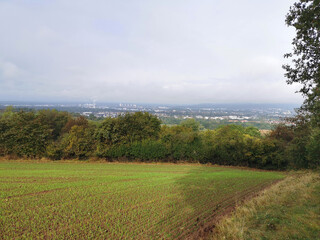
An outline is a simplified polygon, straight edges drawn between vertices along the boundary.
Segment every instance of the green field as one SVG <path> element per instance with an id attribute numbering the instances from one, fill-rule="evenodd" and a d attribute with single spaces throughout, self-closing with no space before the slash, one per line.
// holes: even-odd
<path id="1" fill-rule="evenodd" d="M 225 212 L 239 200 L 283 177 L 281 173 L 253 171 L 230 168 L 195 165 L 97 163 L 77 163 L 55 162 L 38 163 L 34 162 L 0 162 L 1 199 L 0 208 L 0 239 L 28 238 L 53 239 L 133 239 L 184 239 L 204 228 L 218 216 Z"/>

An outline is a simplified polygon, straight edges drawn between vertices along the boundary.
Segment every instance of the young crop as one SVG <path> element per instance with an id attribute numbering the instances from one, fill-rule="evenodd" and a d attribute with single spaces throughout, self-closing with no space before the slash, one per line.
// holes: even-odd
<path id="1" fill-rule="evenodd" d="M 263 172 L 216 167 L 208 167 L 196 165 L 136 164 L 65 163 L 61 162 L 42 163 L 0 162 L 1 199 L 0 206 L 1 212 L 0 227 L 0 239 L 29 238 L 62 239 L 60 238 L 75 239 L 87 238 L 94 239 L 184 239 L 220 214 L 227 208 L 234 205 L 236 201 L 241 199 L 275 181 L 282 178 L 282 174 L 271 172 Z"/>

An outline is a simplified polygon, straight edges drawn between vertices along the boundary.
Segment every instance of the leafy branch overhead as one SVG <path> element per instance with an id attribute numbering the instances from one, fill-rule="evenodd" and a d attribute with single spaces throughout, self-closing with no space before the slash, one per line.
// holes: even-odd
<path id="1" fill-rule="evenodd" d="M 291 63 L 283 65 L 283 67 L 286 71 L 285 75 L 287 79 L 288 84 L 298 83 L 302 84 L 300 91 L 305 98 L 305 100 L 302 109 L 308 112 L 315 120 L 319 120 L 320 108 L 320 31 L 320 0 L 300 0 L 293 5 L 286 17 L 286 24 L 291 27 L 294 27 L 296 31 L 296 35 L 292 42 L 294 52 L 285 54 L 285 58 L 291 59 Z"/>

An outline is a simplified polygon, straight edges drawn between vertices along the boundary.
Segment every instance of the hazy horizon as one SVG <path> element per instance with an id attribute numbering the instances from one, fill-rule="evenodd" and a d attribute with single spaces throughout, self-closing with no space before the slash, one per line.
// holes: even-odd
<path id="1" fill-rule="evenodd" d="M 296 91 L 298 86 L 290 86 L 286 84 L 281 65 L 285 63 L 283 55 L 292 49 L 291 42 L 295 32 L 285 26 L 285 16 L 293 2 L 289 0 L 253 1 L 255 0 L 233 1 L 193 1 L 145 1 L 141 0 L 127 1 L 33 1 L 5 0 L 0 2 L 0 30 L 2 34 L 0 41 L 0 101 L 85 102 L 116 102 L 162 104 L 249 104 L 302 104 L 303 98 Z"/>
<path id="2" fill-rule="evenodd" d="M 218 107 L 225 106 L 240 107 L 249 106 L 253 107 L 254 106 L 259 106 L 261 107 L 270 106 L 295 107 L 293 108 L 300 107 L 300 103 L 255 103 L 251 102 L 233 103 L 186 103 L 182 104 L 170 103 L 167 104 L 163 103 L 159 103 L 137 102 L 100 102 L 94 101 L 96 102 L 86 101 L 4 101 L 0 100 L 0 105 L 20 105 L 18 104 L 27 105 L 43 105 L 48 104 L 52 105 L 67 104 L 71 105 L 86 104 L 96 104 L 97 107 L 102 106 L 110 105 L 129 104 L 134 104 L 138 106 L 149 106 L 147 105 L 153 106 L 157 106 L 155 105 L 162 106 L 167 106 L 180 107 L 178 106 L 185 107 L 195 107 L 202 106 L 200 107 L 207 106 L 214 106 Z"/>

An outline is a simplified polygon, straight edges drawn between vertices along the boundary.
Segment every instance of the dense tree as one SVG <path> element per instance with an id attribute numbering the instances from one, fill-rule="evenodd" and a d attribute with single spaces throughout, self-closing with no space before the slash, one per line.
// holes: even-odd
<path id="1" fill-rule="evenodd" d="M 307 152 L 307 167 L 312 168 L 319 166 L 320 166 L 320 146 L 319 148 L 320 142 L 320 130 L 319 128 L 315 128 L 314 130 L 313 128 L 311 135 L 310 134 L 310 139 L 306 146 Z"/>
<path id="2" fill-rule="evenodd" d="M 133 114 L 126 114 L 123 116 L 119 116 L 119 121 L 121 125 L 121 131 L 126 136 L 124 141 L 127 142 L 141 141 L 145 139 L 152 138 L 157 138 L 159 134 L 161 121 L 155 116 L 147 112 L 137 112 Z"/>
<path id="3" fill-rule="evenodd" d="M 198 130 L 203 129 L 203 127 L 199 122 L 192 118 L 191 119 L 187 119 L 181 122 L 180 125 L 185 127 L 190 128 L 194 131 L 200 131 Z"/>
<path id="4" fill-rule="evenodd" d="M 313 127 L 305 116 L 300 115 L 290 120 L 291 125 L 279 125 L 266 137 L 261 136 L 258 129 L 251 127 L 244 127 L 237 125 L 227 125 L 214 130 L 207 130 L 199 131 L 199 124 L 193 120 L 187 120 L 180 125 L 170 126 L 161 126 L 159 120 L 154 116 L 148 113 L 127 114 L 116 118 L 108 118 L 101 122 L 92 122 L 83 117 L 72 118 L 68 113 L 60 112 L 53 110 L 43 110 L 36 112 L 31 111 L 27 112 L 22 111 L 16 112 L 9 108 L 0 117 L 0 155 L 10 155 L 14 157 L 47 157 L 54 160 L 74 158 L 85 159 L 95 156 L 102 157 L 109 160 L 144 161 L 169 161 L 173 162 L 180 161 L 209 163 L 225 165 L 245 166 L 272 169 L 283 169 L 288 166 L 292 168 L 309 168 L 318 166 L 320 153 L 319 143 L 320 135 L 319 128 Z"/>
<path id="5" fill-rule="evenodd" d="M 131 158 L 136 159 L 150 161 L 157 161 L 161 160 L 165 161 L 165 160 L 169 155 L 168 150 L 164 144 L 161 141 L 157 140 L 144 140 L 140 142 L 136 142 L 132 144 L 131 144 L 128 152 L 128 156 Z"/>
<path id="6" fill-rule="evenodd" d="M 137 112 L 133 114 L 128 113 L 124 115 L 117 118 L 106 118 L 103 122 L 101 126 L 97 131 L 96 136 L 97 140 L 101 143 L 109 145 L 112 144 L 123 144 L 132 143 L 136 141 L 141 141 L 145 139 L 155 139 L 159 136 L 161 122 L 158 118 L 146 112 Z"/>
<path id="7" fill-rule="evenodd" d="M 269 136 L 272 138 L 283 141 L 288 142 L 290 142 L 294 137 L 294 132 L 292 127 L 287 126 L 284 124 L 279 124 L 276 128 L 272 130 Z"/>
<path id="8" fill-rule="evenodd" d="M 168 151 L 170 157 L 175 160 L 200 160 L 202 147 L 201 146 L 201 140 L 198 133 L 197 129 L 191 126 L 186 126 L 179 125 L 170 127 L 163 126 L 161 130 L 161 142 L 164 143 Z"/>
<path id="9" fill-rule="evenodd" d="M 24 112 L 22 111 L 17 113 L 8 113 L 0 119 L 0 147 L 2 154 L 15 155 L 19 156 L 32 157 L 40 157 L 44 155 L 45 151 L 51 135 L 52 131 L 47 125 L 43 125 L 43 122 L 37 116 L 34 112 Z"/>
<path id="10" fill-rule="evenodd" d="M 64 125 L 62 129 L 61 128 L 62 133 L 68 133 L 70 131 L 73 126 L 80 126 L 85 128 L 89 126 L 89 122 L 84 116 L 80 116 L 76 118 L 68 118 L 68 120 Z"/>
<path id="11" fill-rule="evenodd" d="M 287 64 L 282 67 L 286 70 L 285 74 L 288 84 L 297 83 L 301 83 L 302 87 L 300 91 L 306 99 L 302 107 L 302 111 L 305 111 L 306 114 L 310 114 L 311 118 L 316 125 L 320 126 L 320 0 L 299 0 L 298 2 L 294 3 L 286 17 L 286 24 L 295 28 L 296 32 L 296 35 L 292 42 L 293 48 L 293 52 L 285 55 L 286 58 L 292 59 L 292 64 Z"/>
<path id="12" fill-rule="evenodd" d="M 42 125 L 46 125 L 52 131 L 51 136 L 52 139 L 55 140 L 62 134 L 62 131 L 68 121 L 71 121 L 72 119 L 71 115 L 67 112 L 60 112 L 56 110 L 51 110 L 47 109 L 49 110 L 41 110 L 37 112 L 37 117 Z"/>
<path id="13" fill-rule="evenodd" d="M 243 163 L 245 155 L 244 152 L 245 146 L 244 135 L 234 126 L 229 126 L 221 127 L 214 132 L 213 142 L 214 140 L 213 149 L 212 151 L 213 153 L 212 159 L 213 158 L 215 163 L 221 164 L 232 165 L 240 165 Z"/>
<path id="14" fill-rule="evenodd" d="M 292 42 L 293 48 L 293 52 L 285 55 L 285 57 L 291 59 L 292 63 L 287 64 L 282 67 L 286 70 L 285 74 L 288 84 L 299 83 L 302 85 L 300 92 L 306 98 L 296 117 L 287 120 L 292 125 L 286 128 L 285 126 L 279 127 L 273 131 L 271 136 L 277 139 L 281 143 L 283 152 L 282 158 L 287 160 L 289 166 L 295 168 L 310 168 L 319 165 L 318 154 L 320 151 L 320 142 L 318 136 L 320 124 L 320 0 L 300 0 L 294 3 L 286 17 L 286 24 L 291 27 L 295 27 L 296 34 Z"/>
<path id="15" fill-rule="evenodd" d="M 88 126 L 88 127 L 76 125 L 74 125 L 71 129 L 69 133 L 65 135 L 66 136 L 62 139 L 61 143 L 63 147 L 63 158 L 76 158 L 81 159 L 91 157 L 94 150 L 95 143 L 94 138 L 94 125 Z"/>

